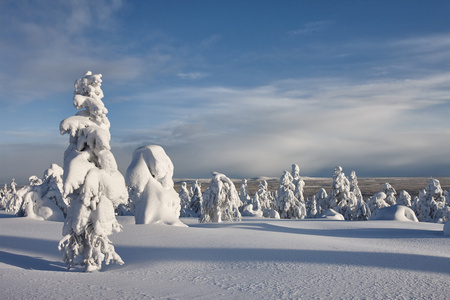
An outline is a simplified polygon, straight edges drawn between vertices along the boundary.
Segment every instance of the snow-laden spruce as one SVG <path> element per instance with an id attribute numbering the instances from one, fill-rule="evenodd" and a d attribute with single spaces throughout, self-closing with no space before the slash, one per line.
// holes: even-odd
<path id="1" fill-rule="evenodd" d="M 182 182 L 180 189 L 178 193 L 180 200 L 180 208 L 181 206 L 180 213 L 180 217 L 191 217 L 190 208 L 190 201 L 191 195 L 190 197 L 190 192 L 187 187 L 187 183 L 186 182 Z"/>
<path id="2" fill-rule="evenodd" d="M 208 189 L 203 193 L 202 212 L 199 220 L 201 223 L 210 222 L 214 222 L 219 223 L 223 221 L 241 221 L 241 215 L 239 211 L 239 208 L 242 204 L 234 184 L 228 177 L 221 173 L 213 172 L 211 181 L 210 181 Z"/>
<path id="3" fill-rule="evenodd" d="M 363 198 L 361 191 L 358 184 L 358 180 L 355 171 L 352 171 L 349 178 L 350 188 L 350 192 L 353 193 L 353 194 L 356 199 L 356 205 L 354 209 L 352 211 L 352 220 L 362 221 L 369 220 L 371 216 L 371 213 L 369 205 L 367 204 Z"/>
<path id="4" fill-rule="evenodd" d="M 351 190 L 350 182 L 342 170 L 342 167 L 338 166 L 335 169 L 331 189 L 325 204 L 322 208 L 328 208 L 333 209 L 344 216 L 345 220 L 351 220 L 355 213 L 356 206 L 358 201 L 355 195 Z"/>
<path id="5" fill-rule="evenodd" d="M 191 216 L 195 217 L 199 217 L 201 214 L 201 206 L 202 208 L 203 197 L 201 187 L 201 183 L 196 180 L 192 187 L 191 186 L 192 194 L 190 201 L 190 208 L 193 215 Z"/>
<path id="6" fill-rule="evenodd" d="M 428 183 L 427 187 L 419 194 L 418 209 L 419 214 L 418 217 L 419 221 L 430 222 L 434 222 L 445 223 L 448 219 L 447 209 L 447 205 L 442 188 L 439 181 L 431 178 Z"/>
<path id="7" fill-rule="evenodd" d="M 294 195 L 297 199 L 299 201 L 303 203 L 304 205 L 305 201 L 303 193 L 305 184 L 304 180 L 300 177 L 300 169 L 298 165 L 296 164 L 292 164 L 292 169 L 291 174 L 293 179 L 292 182 L 293 183 L 295 188 L 294 191 Z"/>
<path id="8" fill-rule="evenodd" d="M 118 170 L 116 161 L 110 149 L 110 123 L 106 115 L 108 111 L 102 101 L 103 95 L 101 74 L 93 74 L 89 70 L 83 77 L 76 80 L 73 101 L 74 107 L 79 111 L 73 116 L 67 118 L 60 123 L 60 134 L 69 134 L 69 146 L 64 154 L 64 195 L 69 201 L 70 206 L 63 228 L 63 238 L 59 244 L 59 248 L 64 254 L 64 261 L 69 268 L 78 265 L 84 266 L 86 271 L 100 270 L 103 260 L 107 265 L 112 261 L 123 265 L 122 259 L 116 252 L 108 236 L 115 232 L 121 231 L 121 227 L 115 217 L 115 208 L 127 202 L 128 195 L 123 176 Z"/>
<path id="9" fill-rule="evenodd" d="M 127 170 L 126 175 L 126 182 L 129 188 L 129 195 L 131 202 L 131 209 L 135 216 L 135 220 L 136 224 L 151 224 L 160 223 L 178 226 L 187 226 L 179 220 L 180 212 L 180 199 L 178 194 L 174 189 L 173 175 L 174 167 L 172 161 L 161 146 L 155 145 L 148 145 L 136 149 L 133 154 L 132 161 Z"/>
<path id="10" fill-rule="evenodd" d="M 307 216 L 306 208 L 304 202 L 299 201 L 295 196 L 296 187 L 293 182 L 292 174 L 285 170 L 282 176 L 281 176 L 278 188 L 278 194 L 276 202 L 276 208 L 281 218 L 294 219 L 303 219 Z"/>
<path id="11" fill-rule="evenodd" d="M 251 200 L 252 200 L 249 194 L 248 189 L 248 184 L 247 179 L 242 179 L 241 186 L 240 185 L 239 195 L 240 199 L 243 204 L 244 207 L 249 204 L 253 204 Z"/>

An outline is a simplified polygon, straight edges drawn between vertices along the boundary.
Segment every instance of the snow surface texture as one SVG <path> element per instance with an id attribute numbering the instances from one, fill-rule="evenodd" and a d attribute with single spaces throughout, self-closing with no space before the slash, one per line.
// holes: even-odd
<path id="1" fill-rule="evenodd" d="M 153 145 L 149 145 L 138 148 L 134 151 L 132 161 L 126 172 L 126 182 L 129 187 L 129 195 L 132 202 L 131 209 L 135 216 L 135 220 L 136 224 L 147 224 L 162 223 L 170 225 L 187 226 L 179 220 L 180 210 L 180 199 L 178 193 L 174 190 L 173 175 L 174 165 L 161 146 Z"/>
<path id="2" fill-rule="evenodd" d="M 73 272 L 67 272 L 55 246 L 60 238 L 61 222 L 42 222 L 26 218 L 17 218 L 0 210 L 0 299 L 127 299 L 447 299 L 450 292 L 450 239 L 442 234 L 442 224 L 418 222 L 372 221 L 355 222 L 309 219 L 304 220 L 243 218 L 242 222 L 214 223 L 199 223 L 193 218 L 180 219 L 190 227 L 165 226 L 160 224 L 135 226 L 133 217 L 118 217 L 118 221 L 123 225 L 123 232 L 113 234 L 111 238 L 117 251 L 126 262 L 123 266 L 114 265 L 104 266 L 100 272 L 83 273 L 82 269 L 75 267 Z"/>
<path id="3" fill-rule="evenodd" d="M 92 271 L 101 269 L 104 260 L 107 265 L 111 261 L 123 264 L 122 260 L 116 252 L 108 236 L 122 229 L 115 218 L 115 209 L 128 201 L 128 194 L 123 177 L 117 168 L 117 164 L 113 155 L 110 150 L 109 120 L 106 116 L 107 110 L 102 102 L 103 94 L 101 89 L 102 75 L 87 71 L 83 77 L 76 80 L 73 101 L 73 105 L 79 112 L 74 116 L 68 117 L 60 123 L 60 134 L 70 134 L 69 145 L 64 154 L 64 195 L 69 201 L 70 206 L 63 226 L 63 238 L 60 242 L 58 248 L 64 253 L 64 260 L 68 268 L 79 265 L 84 266 L 86 271 Z"/>

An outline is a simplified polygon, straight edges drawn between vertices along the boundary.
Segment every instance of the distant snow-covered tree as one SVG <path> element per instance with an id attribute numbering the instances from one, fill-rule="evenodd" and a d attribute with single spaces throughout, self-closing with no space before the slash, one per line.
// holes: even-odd
<path id="1" fill-rule="evenodd" d="M 447 221 L 447 206 L 445 197 L 439 181 L 435 179 L 430 179 L 424 193 L 419 194 L 419 200 L 420 212 L 418 217 L 419 221 L 430 222 L 438 222 L 442 223 Z"/>
<path id="2" fill-rule="evenodd" d="M 69 268 L 78 265 L 84 266 L 86 271 L 100 270 L 103 260 L 107 265 L 112 261 L 123 265 L 122 259 L 116 252 L 108 236 L 115 232 L 121 231 L 121 227 L 115 217 L 115 210 L 119 205 L 127 202 L 128 195 L 123 176 L 118 170 L 116 161 L 110 149 L 110 123 L 106 115 L 108 112 L 102 100 L 103 96 L 101 74 L 93 74 L 89 71 L 81 78 L 76 80 L 73 101 L 73 105 L 78 111 L 75 116 L 68 117 L 61 122 L 60 127 L 61 134 L 69 134 L 69 146 L 64 154 L 64 194 L 69 200 L 70 206 L 63 226 L 63 238 L 59 244 L 59 249 L 64 253 L 64 261 Z"/>
<path id="3" fill-rule="evenodd" d="M 247 179 L 242 179 L 239 194 L 240 199 L 244 206 L 248 204 L 251 204 L 251 198 L 248 191 L 248 186 Z"/>
<path id="4" fill-rule="evenodd" d="M 179 193 L 178 193 L 180 200 L 180 204 L 181 208 L 180 213 L 180 217 L 187 217 L 191 216 L 190 211 L 190 195 L 189 191 L 187 187 L 187 183 L 186 182 L 182 182 Z"/>
<path id="5" fill-rule="evenodd" d="M 401 190 L 399 194 L 399 198 L 397 200 L 397 204 L 402 205 L 409 207 L 411 207 L 412 206 L 411 197 L 409 193 L 405 190 Z"/>
<path id="6" fill-rule="evenodd" d="M 300 176 L 300 169 L 298 165 L 296 164 L 292 164 L 292 169 L 291 174 L 293 179 L 292 182 L 294 185 L 294 195 L 297 199 L 299 201 L 303 203 L 304 205 L 305 201 L 303 193 L 305 184 L 305 183 L 301 177 Z"/>
<path id="7" fill-rule="evenodd" d="M 242 203 L 233 182 L 228 177 L 221 173 L 213 172 L 211 181 L 210 181 L 208 189 L 203 193 L 202 212 L 199 220 L 201 223 L 210 222 L 214 222 L 219 223 L 223 221 L 241 221 L 241 216 L 239 209 Z"/>
<path id="8" fill-rule="evenodd" d="M 180 212 L 180 199 L 178 194 L 174 189 L 173 175 L 174 167 L 172 162 L 161 146 L 153 145 L 148 145 L 136 149 L 133 154 L 132 161 L 126 172 L 126 181 L 128 185 L 132 211 L 134 212 L 136 224 L 146 224 L 161 223 L 178 226 L 187 226 L 179 220 Z"/>
<path id="9" fill-rule="evenodd" d="M 283 175 L 281 176 L 278 188 L 278 195 L 276 203 L 276 208 L 281 218 L 288 219 L 302 219 L 306 217 L 306 209 L 305 205 L 298 200 L 294 195 L 295 187 L 293 183 L 293 177 L 288 171 L 284 171 Z"/>
<path id="10" fill-rule="evenodd" d="M 266 180 L 262 180 L 259 184 L 258 188 L 255 194 L 256 195 L 257 194 L 258 195 L 258 199 L 261 207 L 261 210 L 270 209 L 275 209 L 275 199 L 273 195 L 269 190 L 268 188 L 268 184 Z"/>
<path id="11" fill-rule="evenodd" d="M 324 188 L 320 188 L 320 190 L 316 193 L 315 198 L 316 201 L 318 206 L 318 215 L 319 215 L 324 211 L 328 209 L 329 209 L 328 196 L 328 195 L 325 189 Z"/>
<path id="12" fill-rule="evenodd" d="M 327 203 L 329 208 L 333 209 L 344 216 L 345 220 L 351 220 L 357 205 L 357 198 L 350 189 L 350 183 L 348 179 L 342 171 L 342 167 L 338 166 L 335 169 L 332 183 L 330 192 L 328 195 Z"/>
<path id="13" fill-rule="evenodd" d="M 369 207 L 368 205 L 363 198 L 361 191 L 358 184 L 358 180 L 355 171 L 352 171 L 349 178 L 350 190 L 351 194 L 352 192 L 356 199 L 356 205 L 352 211 L 352 220 L 356 220 L 361 221 L 369 220 L 371 216 L 371 212 Z"/>
<path id="14" fill-rule="evenodd" d="M 201 214 L 201 210 L 203 199 L 203 197 L 201 187 L 201 183 L 196 180 L 192 187 L 191 188 L 193 192 L 190 201 L 190 208 L 193 214 L 192 216 L 195 217 L 199 217 Z"/>
<path id="15" fill-rule="evenodd" d="M 318 212 L 318 205 L 316 199 L 316 195 L 312 195 L 314 196 L 309 199 L 307 199 L 306 204 L 305 203 L 307 214 L 307 218 L 314 218 L 317 216 Z"/>
<path id="16" fill-rule="evenodd" d="M 381 191 L 373 195 L 367 202 L 372 213 L 376 210 L 382 208 L 387 207 L 390 205 L 384 200 L 386 199 L 386 195 L 385 193 Z"/>
<path id="17" fill-rule="evenodd" d="M 396 197 L 397 193 L 395 189 L 388 183 L 385 183 L 382 188 L 382 193 L 383 191 L 386 195 L 386 200 L 385 198 L 386 203 L 390 206 L 395 205 L 397 204 Z"/>

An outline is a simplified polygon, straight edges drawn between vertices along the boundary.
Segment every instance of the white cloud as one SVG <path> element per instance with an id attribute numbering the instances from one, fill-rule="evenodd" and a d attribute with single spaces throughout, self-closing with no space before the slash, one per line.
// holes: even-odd
<path id="1" fill-rule="evenodd" d="M 334 24 L 334 22 L 329 20 L 322 20 L 320 21 L 310 22 L 305 24 L 300 28 L 295 30 L 289 31 L 290 34 L 297 35 L 307 35 L 315 33 L 326 29 L 330 27 Z"/>
<path id="2" fill-rule="evenodd" d="M 369 175 L 371 171 L 383 172 L 383 167 L 388 172 L 417 168 L 416 175 L 428 165 L 442 165 L 438 172 L 450 167 L 450 158 L 444 153 L 450 146 L 450 139 L 442 138 L 450 134 L 445 117 L 435 115 L 442 105 L 448 108 L 450 104 L 449 89 L 446 85 L 450 78 L 450 74 L 443 74 L 411 80 L 388 80 L 366 83 L 349 80 L 328 78 L 283 80 L 264 86 L 249 88 L 236 88 L 224 87 L 171 89 L 148 94 L 143 98 L 160 100 L 160 104 L 171 108 L 172 119 L 153 127 L 151 132 L 143 133 L 137 140 L 160 144 L 168 149 L 180 177 L 189 177 L 215 170 L 250 177 L 263 175 L 276 176 L 293 162 L 300 163 L 305 171 L 314 174 L 325 169 L 331 169 L 336 165 L 350 166 Z M 191 105 L 179 107 L 181 99 Z M 156 108 L 153 104 L 149 104 L 148 110 Z M 438 143 L 440 147 L 429 147 Z"/>
<path id="3" fill-rule="evenodd" d="M 203 78 L 209 76 L 209 74 L 201 72 L 192 72 L 188 73 L 178 73 L 177 76 L 182 79 L 193 80 L 198 80 Z"/>

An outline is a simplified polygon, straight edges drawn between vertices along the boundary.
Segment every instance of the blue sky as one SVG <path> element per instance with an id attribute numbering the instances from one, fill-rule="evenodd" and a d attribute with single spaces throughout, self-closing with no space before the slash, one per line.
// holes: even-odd
<path id="1" fill-rule="evenodd" d="M 174 162 L 176 178 L 208 178 L 211 171 L 219 171 L 233 177 L 279 176 L 294 163 L 300 164 L 302 176 L 332 176 L 335 165 L 341 165 L 346 173 L 355 170 L 358 176 L 449 176 L 450 169 L 450 1 L 440 1 L 122 1 L 4 1 L 0 1 L 0 99 L 2 106 L 0 122 L 0 182 L 9 182 L 13 176 L 23 185 L 31 174 L 40 176 L 54 162 L 61 165 L 69 138 L 59 134 L 59 122 L 77 112 L 72 106 L 73 82 L 88 70 L 103 74 L 104 102 L 109 111 L 112 138 L 111 145 L 121 171 L 125 172 L 134 149 L 145 144 L 161 144 Z"/>

